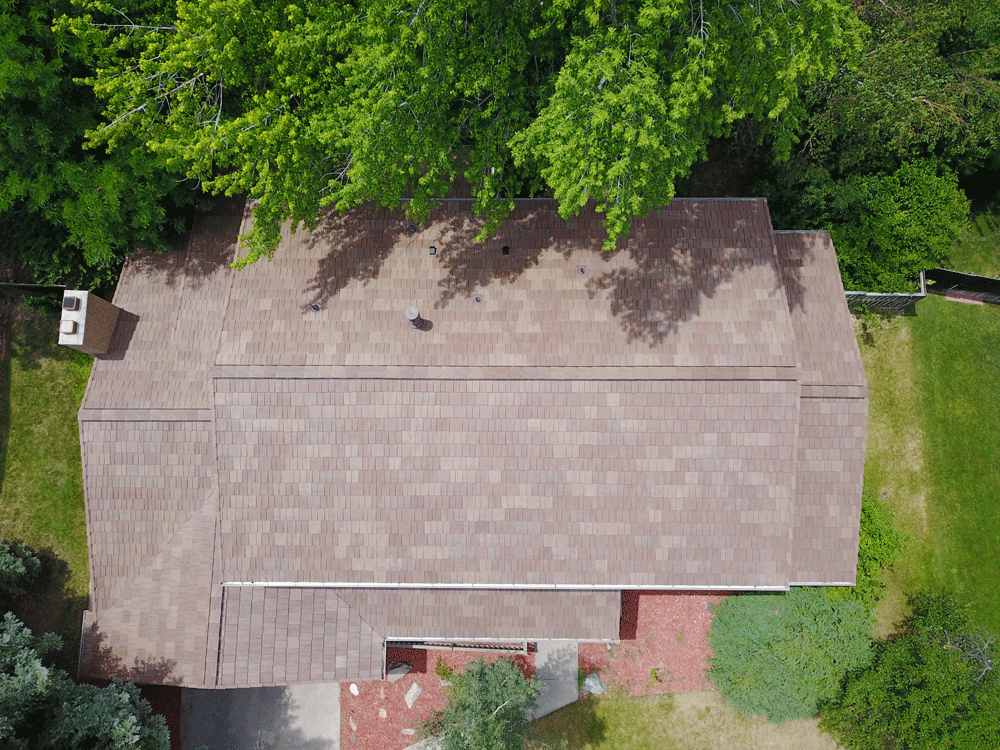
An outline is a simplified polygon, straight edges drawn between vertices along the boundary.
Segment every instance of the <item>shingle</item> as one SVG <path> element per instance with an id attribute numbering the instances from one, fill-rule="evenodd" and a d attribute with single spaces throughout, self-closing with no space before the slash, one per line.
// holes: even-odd
<path id="1" fill-rule="evenodd" d="M 423 229 L 410 236 L 404 215 L 366 206 L 327 221 L 311 236 L 284 232 L 275 260 L 235 274 L 229 270 L 239 216 L 231 207 L 198 223 L 186 253 L 139 257 L 126 268 L 115 299 L 127 312 L 115 352 L 97 363 L 80 416 L 96 611 L 85 662 L 95 675 L 116 659 L 169 662 L 186 685 L 225 686 L 378 676 L 382 637 L 614 638 L 617 591 L 222 587 L 222 581 L 280 581 L 434 586 L 783 587 L 805 576 L 832 583 L 850 571 L 855 552 L 867 395 L 828 236 L 773 234 L 764 201 L 679 201 L 636 222 L 622 250 L 602 255 L 600 221 L 591 208 L 563 223 L 551 201 L 521 201 L 495 237 L 479 245 L 467 203 L 443 203 Z M 401 315 L 413 303 L 430 324 L 415 332 Z"/>

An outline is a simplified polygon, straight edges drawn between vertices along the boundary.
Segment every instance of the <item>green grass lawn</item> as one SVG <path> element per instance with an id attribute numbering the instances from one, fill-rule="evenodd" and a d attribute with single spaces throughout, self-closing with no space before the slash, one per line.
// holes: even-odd
<path id="1" fill-rule="evenodd" d="M 775 725 L 760 717 L 741 718 L 718 692 L 696 692 L 627 698 L 604 696 L 574 703 L 532 723 L 529 729 L 531 738 L 556 749 L 562 739 L 567 739 L 569 750 L 729 750 L 733 748 L 769 748 L 775 750 L 836 750 L 834 739 L 818 730 L 816 720 L 798 720 Z"/>
<path id="2" fill-rule="evenodd" d="M 870 392 L 870 404 L 865 486 L 883 496 L 896 515 L 897 525 L 913 538 L 903 558 L 891 573 L 892 588 L 878 610 L 878 633 L 885 636 L 905 613 L 905 595 L 921 588 L 952 592 L 959 600 L 970 603 L 974 624 L 1000 634 L 1000 567 L 996 563 L 1000 546 L 1000 306 L 961 304 L 933 295 L 916 304 L 914 315 L 882 319 L 868 344 L 859 336 Z M 976 212 L 947 264 L 956 270 L 987 275 L 1000 274 L 1000 210 L 995 204 Z"/>
<path id="3" fill-rule="evenodd" d="M 65 645 L 58 659 L 60 666 L 75 674 L 82 610 L 86 607 L 89 579 L 80 448 L 77 415 L 93 358 L 57 345 L 58 317 L 15 308 L 8 325 L 9 356 L 0 366 L 0 539 L 22 541 L 37 550 L 48 550 L 48 587 L 16 603 L 15 610 L 33 630 L 45 630 L 61 634 Z"/>
<path id="4" fill-rule="evenodd" d="M 976 306 L 950 302 L 936 296 L 923 301 L 918 315 L 911 320 L 916 359 L 916 380 L 924 399 L 920 416 L 924 432 L 924 458 L 928 471 L 930 543 L 922 558 L 924 565 L 912 572 L 912 583 L 954 592 L 960 600 L 970 602 L 974 622 L 1000 635 L 1000 565 L 996 564 L 1000 549 L 1000 306 Z"/>

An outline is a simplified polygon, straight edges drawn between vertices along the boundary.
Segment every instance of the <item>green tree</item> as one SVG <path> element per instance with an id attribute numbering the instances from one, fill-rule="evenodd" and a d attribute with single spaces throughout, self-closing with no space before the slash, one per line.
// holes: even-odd
<path id="1" fill-rule="evenodd" d="M 59 637 L 50 634 L 38 639 L 11 614 L 7 612 L 0 626 L 0 746 L 14 750 L 168 750 L 169 738 L 163 717 L 154 715 L 135 685 L 116 681 L 105 688 L 74 683 L 63 671 L 44 666 L 43 655 L 59 647 Z"/>
<path id="2" fill-rule="evenodd" d="M 891 173 L 904 162 L 929 158 L 965 176 L 1000 157 L 1000 7 L 992 0 L 862 0 L 855 5 L 870 31 L 865 51 L 856 68 L 841 73 L 811 90 L 808 97 L 812 112 L 806 123 L 806 146 L 816 160 L 837 177 L 878 172 Z"/>
<path id="3" fill-rule="evenodd" d="M 857 174 L 835 180 L 823 168 L 798 160 L 794 168 L 782 172 L 775 181 L 761 190 L 774 207 L 773 220 L 777 228 L 807 227 L 828 229 L 832 233 L 845 288 L 864 291 L 903 292 L 915 289 L 920 271 L 943 263 L 969 215 L 969 202 L 958 186 L 956 175 L 948 170 L 938 170 L 930 160 L 903 163 L 893 174 Z"/>
<path id="4" fill-rule="evenodd" d="M 86 13 L 62 24 L 106 53 L 92 84 L 105 103 L 106 124 L 91 129 L 92 140 L 116 151 L 137 140 L 213 192 L 248 193 L 256 201 L 245 264 L 275 250 L 281 220 L 313 227 L 323 206 L 347 208 L 369 199 L 392 205 L 410 189 L 409 215 L 421 221 L 457 177 L 468 179 L 486 234 L 510 211 L 515 195 L 553 191 L 566 217 L 592 198 L 605 213 L 610 245 L 627 233 L 630 218 L 670 199 L 674 181 L 703 156 L 709 138 L 726 132 L 733 122 L 748 115 L 766 121 L 786 152 L 802 110 L 797 96 L 800 88 L 832 74 L 840 61 L 861 49 L 861 25 L 844 0 L 813 0 L 807 3 L 760 0 L 716 3 L 598 0 L 567 0 L 538 4 L 484 1 L 457 3 L 446 0 L 372 0 L 356 10 L 348 3 L 287 4 L 246 0 L 179 0 L 173 18 L 147 23 L 114 14 L 102 0 L 83 0 Z"/>
<path id="5" fill-rule="evenodd" d="M 102 109 L 92 89 L 73 80 L 91 74 L 91 48 L 75 36 L 52 28 L 53 19 L 72 9 L 69 0 L 0 0 L 0 147 L 0 230 L 5 240 L 5 253 L 30 268 L 39 283 L 62 283 L 71 278 L 76 283 L 92 287 L 115 279 L 123 256 L 135 246 L 159 247 L 166 220 L 165 202 L 169 195 L 176 203 L 194 198 L 190 189 L 179 186 L 175 176 L 165 172 L 138 138 L 125 139 L 112 154 L 102 148 L 86 147 L 85 132 L 99 125 Z"/>
<path id="6" fill-rule="evenodd" d="M 461 674 L 453 675 L 448 702 L 444 710 L 433 714 L 423 725 L 424 733 L 435 736 L 443 750 L 521 750 L 528 711 L 542 690 L 536 682 L 525 677 L 518 666 L 508 659 L 500 659 L 489 663 L 479 659 L 467 665 Z"/>
<path id="7" fill-rule="evenodd" d="M 878 645 L 871 665 L 848 675 L 842 695 L 823 709 L 821 727 L 832 734 L 842 746 L 851 750 L 976 750 L 1000 746 L 1000 681 L 992 667 L 992 637 L 970 632 L 966 614 L 950 597 L 922 592 L 911 599 L 912 612 L 900 634 Z"/>
<path id="8" fill-rule="evenodd" d="M 871 659 L 870 647 L 873 629 L 870 613 L 860 602 L 850 599 L 832 601 L 821 588 L 795 588 L 784 594 L 745 594 L 727 598 L 713 616 L 710 635 L 713 652 L 708 677 L 741 714 L 763 714 L 772 722 L 816 716 L 821 705 L 837 696 L 842 678 L 851 670 L 865 666 Z"/>
<path id="9" fill-rule="evenodd" d="M 33 582 L 37 578 L 42 566 L 41 560 L 34 554 L 32 550 L 22 543 L 0 543 L 0 603 L 24 595 Z"/>

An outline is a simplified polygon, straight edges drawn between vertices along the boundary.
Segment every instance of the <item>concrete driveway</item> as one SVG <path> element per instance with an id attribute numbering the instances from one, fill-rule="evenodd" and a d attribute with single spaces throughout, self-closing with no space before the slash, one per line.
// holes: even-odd
<path id="1" fill-rule="evenodd" d="M 283 687 L 222 690 L 202 690 L 186 688 L 182 690 L 181 735 L 181 750 L 340 750 L 340 687 L 338 683 L 318 683 Z"/>

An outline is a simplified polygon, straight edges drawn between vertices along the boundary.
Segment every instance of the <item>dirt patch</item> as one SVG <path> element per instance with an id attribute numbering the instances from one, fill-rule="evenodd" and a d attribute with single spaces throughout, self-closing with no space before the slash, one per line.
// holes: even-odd
<path id="1" fill-rule="evenodd" d="M 609 688 L 620 688 L 631 696 L 709 690 L 711 686 L 706 679 L 707 660 L 711 654 L 708 637 L 711 621 L 711 607 L 719 603 L 727 594 L 723 592 L 685 592 L 640 591 L 623 593 L 623 617 L 619 644 L 612 644 L 610 649 L 604 644 L 580 643 L 580 668 L 586 673 L 597 671 Z"/>
<path id="2" fill-rule="evenodd" d="M 352 683 L 341 684 L 341 747 L 345 750 L 401 750 L 419 739 L 419 725 L 430 716 L 432 711 L 443 709 L 448 700 L 447 687 L 437 673 L 438 660 L 446 668 L 458 673 L 469 663 L 480 658 L 488 662 L 505 657 L 501 654 L 472 652 L 401 649 L 388 649 L 386 663 L 399 662 L 411 665 L 413 670 L 397 682 L 379 681 L 357 682 L 358 696 L 353 695 L 350 689 Z M 513 658 L 528 678 L 534 676 L 534 653 L 520 654 Z M 420 686 L 421 692 L 412 709 L 406 707 L 405 696 L 415 682 Z"/>

